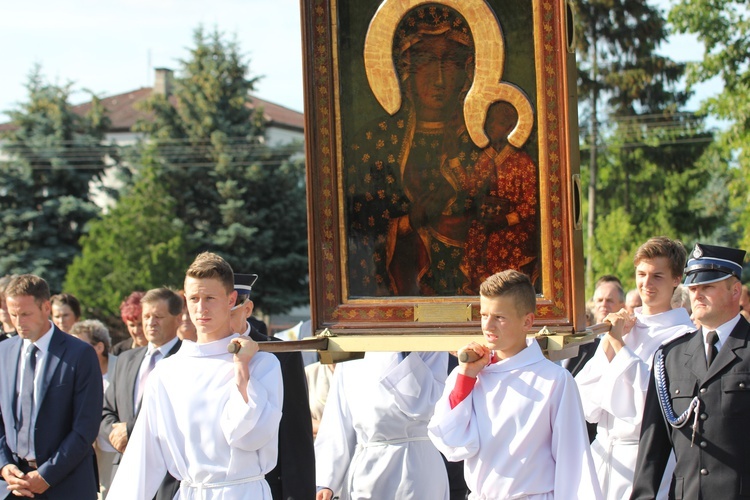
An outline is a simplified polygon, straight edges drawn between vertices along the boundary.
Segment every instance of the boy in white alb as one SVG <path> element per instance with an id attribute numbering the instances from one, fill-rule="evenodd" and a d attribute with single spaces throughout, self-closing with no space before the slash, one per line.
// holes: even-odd
<path id="1" fill-rule="evenodd" d="M 681 243 L 665 237 L 657 237 L 649 240 L 638 249 L 634 259 L 637 289 L 642 301 L 642 307 L 636 307 L 634 321 L 625 309 L 610 314 L 604 319 L 612 324 L 612 328 L 603 338 L 594 356 L 575 378 L 581 395 L 585 417 L 590 423 L 598 423 L 596 438 L 591 447 L 597 474 L 604 497 L 609 500 L 621 500 L 630 496 L 635 470 L 639 439 L 654 353 L 659 346 L 694 329 L 688 313 L 684 308 L 672 309 L 671 301 L 674 290 L 680 283 L 686 260 L 686 251 Z M 658 498 L 667 499 L 674 463 L 674 455 L 668 462 Z"/>
<path id="2" fill-rule="evenodd" d="M 444 352 L 368 352 L 363 359 L 337 364 L 315 442 L 316 466 L 317 500 L 331 500 L 336 494 L 340 499 L 449 500 L 449 484 L 444 462 L 427 435 L 427 426 L 437 400 L 442 392 L 447 371 L 448 355 Z"/>
<path id="3" fill-rule="evenodd" d="M 283 395 L 281 372 L 276 356 L 258 351 L 258 345 L 250 339 L 230 332 L 230 312 L 237 298 L 232 269 L 220 256 L 206 252 L 199 255 L 187 271 L 184 288 L 190 316 L 197 329 L 197 343 L 185 339 L 178 353 L 160 362 L 149 376 L 136 423 L 107 500 L 152 499 L 167 471 L 181 482 L 176 499 L 271 500 L 271 493 L 264 477 L 276 465 L 278 434 Z M 231 355 L 227 350 L 230 343 L 240 345 L 239 351 Z"/>
<path id="4" fill-rule="evenodd" d="M 430 438 L 439 450 L 451 461 L 465 460 L 465 478 L 473 499 L 523 499 L 538 500 L 600 499 L 601 495 L 594 471 L 579 395 L 572 377 L 565 369 L 547 360 L 535 340 L 527 340 L 527 334 L 533 325 L 537 296 L 528 277 L 516 271 L 504 271 L 488 278 L 480 287 L 481 322 L 486 344 L 470 343 L 463 351 L 473 351 L 474 361 L 460 364 L 449 376 L 444 394 L 438 402 L 428 428 Z"/>

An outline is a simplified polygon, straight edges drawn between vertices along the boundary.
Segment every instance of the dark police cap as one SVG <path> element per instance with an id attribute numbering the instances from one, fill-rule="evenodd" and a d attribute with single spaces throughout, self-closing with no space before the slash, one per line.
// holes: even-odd
<path id="1" fill-rule="evenodd" d="M 252 289 L 252 287 L 258 278 L 258 274 L 240 274 L 234 273 L 234 289 L 238 292 L 238 296 L 249 296 Z"/>
<path id="2" fill-rule="evenodd" d="M 685 280 L 684 285 L 688 286 L 712 283 L 727 279 L 732 276 L 741 279 L 743 261 L 746 252 L 744 250 L 703 244 L 697 243 L 685 268 Z"/>

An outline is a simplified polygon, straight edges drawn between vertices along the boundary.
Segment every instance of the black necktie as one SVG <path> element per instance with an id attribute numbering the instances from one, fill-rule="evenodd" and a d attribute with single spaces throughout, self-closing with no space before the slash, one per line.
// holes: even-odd
<path id="1" fill-rule="evenodd" d="M 718 353 L 718 350 L 716 345 L 719 339 L 716 331 L 709 331 L 706 337 L 706 341 L 708 345 L 707 355 L 706 357 L 707 363 L 707 367 L 710 367 L 711 363 L 715 358 Z"/>
<path id="2" fill-rule="evenodd" d="M 36 365 L 36 354 L 39 349 L 32 343 L 28 348 L 26 354 L 26 359 L 22 377 L 22 383 L 20 395 L 20 413 L 18 416 L 18 423 L 17 452 L 18 456 L 25 459 L 29 456 L 30 452 L 32 427 L 31 423 L 34 404 L 34 377 Z"/>

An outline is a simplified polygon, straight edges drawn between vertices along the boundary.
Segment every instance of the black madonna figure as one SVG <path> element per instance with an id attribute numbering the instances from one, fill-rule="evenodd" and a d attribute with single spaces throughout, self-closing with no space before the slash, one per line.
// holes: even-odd
<path id="1" fill-rule="evenodd" d="M 516 87 L 502 83 L 509 98 L 494 99 L 481 119 L 489 143 L 479 148 L 468 130 L 464 103 L 475 78 L 475 43 L 468 21 L 456 10 L 443 4 L 431 3 L 412 8 L 398 22 L 392 42 L 392 57 L 402 97 L 400 108 L 392 115 L 376 118 L 359 133 L 345 151 L 345 182 L 349 288 L 351 296 L 393 296 L 478 295 L 478 285 L 488 276 L 500 270 L 513 268 L 537 277 L 537 169 L 531 158 L 507 139 L 522 117 L 527 124 L 532 113 L 527 97 Z M 370 87 L 380 83 L 370 72 Z"/>

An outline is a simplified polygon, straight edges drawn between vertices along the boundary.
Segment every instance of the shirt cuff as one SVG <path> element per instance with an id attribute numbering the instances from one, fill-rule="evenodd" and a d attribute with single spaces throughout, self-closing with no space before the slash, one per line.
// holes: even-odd
<path id="1" fill-rule="evenodd" d="M 449 396 L 449 403 L 452 410 L 454 408 L 459 404 L 470 394 L 473 389 L 477 379 L 460 373 L 457 376 L 455 385 Z"/>

